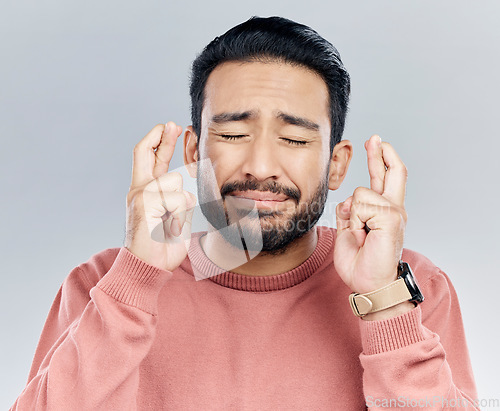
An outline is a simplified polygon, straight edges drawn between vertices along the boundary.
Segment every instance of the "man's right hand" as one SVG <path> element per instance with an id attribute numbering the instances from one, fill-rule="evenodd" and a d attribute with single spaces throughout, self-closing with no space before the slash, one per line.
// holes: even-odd
<path id="1" fill-rule="evenodd" d="M 129 251 L 147 263 L 162 269 L 172 271 L 177 268 L 186 257 L 190 242 L 192 217 L 197 197 L 183 189 L 182 175 L 176 172 L 168 172 L 169 164 L 173 155 L 177 139 L 182 132 L 182 127 L 178 126 L 173 122 L 169 122 L 165 125 L 161 124 L 156 125 L 134 148 L 132 182 L 127 198 L 127 216 L 125 246 Z"/>

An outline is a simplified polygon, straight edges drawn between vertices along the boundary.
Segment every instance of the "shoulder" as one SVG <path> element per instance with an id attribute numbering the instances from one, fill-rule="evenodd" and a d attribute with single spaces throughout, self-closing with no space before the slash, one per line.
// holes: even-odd
<path id="1" fill-rule="evenodd" d="M 419 287 L 424 297 L 424 301 L 421 305 L 423 323 L 433 330 L 441 330 L 446 327 L 446 323 L 450 317 L 450 312 L 454 312 L 454 315 L 459 315 L 460 311 L 458 297 L 455 289 L 448 275 L 430 259 L 421 253 L 407 248 L 403 248 L 401 259 L 408 263 L 415 277 Z M 320 226 L 318 232 L 333 236 L 336 240 L 336 229 L 328 227 Z"/>
<path id="2" fill-rule="evenodd" d="M 122 248 L 117 247 L 105 249 L 91 256 L 87 261 L 80 264 L 71 271 L 70 276 L 78 277 L 79 281 L 85 282 L 91 288 L 96 285 L 103 276 L 109 271 L 117 257 L 121 249 Z"/>
<path id="3" fill-rule="evenodd" d="M 49 316 L 56 316 L 58 320 L 54 320 L 58 327 L 63 329 L 71 324 L 75 319 L 79 317 L 90 299 L 90 291 L 97 283 L 110 269 L 121 248 L 109 248 L 92 255 L 87 261 L 74 267 L 64 280 L 54 301 Z"/>
<path id="4" fill-rule="evenodd" d="M 416 251 L 407 248 L 403 248 L 401 260 L 408 263 L 414 275 L 421 286 L 423 286 L 437 277 L 440 277 L 444 274 L 439 267 L 436 266 L 429 258 L 422 254 Z"/>
<path id="5" fill-rule="evenodd" d="M 408 249 L 403 249 L 402 260 L 407 262 L 410 266 L 420 289 L 424 297 L 424 301 L 421 305 L 422 313 L 422 320 L 430 329 L 437 330 L 444 327 L 451 311 L 460 312 L 458 296 L 450 278 L 447 274 L 433 263 L 430 259 L 418 252 Z"/>
<path id="6" fill-rule="evenodd" d="M 440 295 L 443 297 L 451 293 L 455 293 L 455 291 L 450 278 L 444 271 L 433 263 L 429 258 L 418 252 L 407 248 L 403 248 L 402 260 L 408 263 L 424 295 Z"/>
<path id="7" fill-rule="evenodd" d="M 407 248 L 403 248 L 401 259 L 409 264 L 419 286 L 425 297 L 433 295 L 439 295 L 443 296 L 451 292 L 454 293 L 450 278 L 426 256 L 416 251 Z M 335 242 L 337 229 L 325 226 L 317 226 L 318 234 L 323 237 L 332 237 L 333 243 Z"/>

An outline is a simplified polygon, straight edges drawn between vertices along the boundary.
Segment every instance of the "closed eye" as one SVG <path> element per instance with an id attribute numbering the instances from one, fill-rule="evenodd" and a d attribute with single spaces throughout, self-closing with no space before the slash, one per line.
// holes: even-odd
<path id="1" fill-rule="evenodd" d="M 292 145 L 304 146 L 305 145 L 309 142 L 306 141 L 298 140 L 289 139 L 287 138 L 283 138 L 281 139 Z"/>
<path id="2" fill-rule="evenodd" d="M 248 136 L 246 135 L 233 135 L 219 134 L 217 135 L 225 139 L 230 140 L 234 140 L 240 138 Z"/>
<path id="3" fill-rule="evenodd" d="M 307 141 L 297 140 L 287 138 L 283 138 L 281 139 L 291 145 L 302 146 L 304 146 L 309 143 Z M 218 136 L 223 138 L 227 140 L 235 140 L 240 138 L 247 137 L 247 135 L 233 135 L 221 134 L 217 134 Z"/>

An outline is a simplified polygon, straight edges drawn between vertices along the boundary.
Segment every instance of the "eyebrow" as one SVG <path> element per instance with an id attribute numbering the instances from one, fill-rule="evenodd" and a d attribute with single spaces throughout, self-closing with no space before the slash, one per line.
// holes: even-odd
<path id="1" fill-rule="evenodd" d="M 244 121 L 253 118 L 257 116 L 257 111 L 246 111 L 244 112 L 225 112 L 214 115 L 211 119 L 213 123 L 220 124 L 231 122 Z M 319 124 L 305 118 L 281 112 L 278 112 L 276 116 L 278 118 L 287 124 L 296 126 L 301 127 L 308 130 L 315 131 L 319 131 L 320 127 Z"/>
<path id="2" fill-rule="evenodd" d="M 246 111 L 244 112 L 226 112 L 214 115 L 211 120 L 215 123 L 220 124 L 228 122 L 242 121 L 252 118 L 250 117 L 255 117 L 256 113 L 253 111 Z"/>
<path id="3" fill-rule="evenodd" d="M 304 128 L 308 130 L 317 131 L 319 131 L 320 126 L 316 123 L 310 120 L 300 117 L 280 112 L 279 112 L 277 116 L 279 118 L 284 122 L 288 124 L 298 126 Z"/>

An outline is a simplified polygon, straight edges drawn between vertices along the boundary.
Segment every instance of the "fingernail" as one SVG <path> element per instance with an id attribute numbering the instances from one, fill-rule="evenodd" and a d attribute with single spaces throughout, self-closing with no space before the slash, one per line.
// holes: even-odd
<path id="1" fill-rule="evenodd" d="M 382 137 L 378 136 L 377 137 L 376 141 L 377 139 L 377 145 L 380 146 L 381 146 L 381 141 L 382 143 L 381 138 Z"/>
<path id="2" fill-rule="evenodd" d="M 164 132 L 167 133 L 170 131 L 171 127 L 171 126 L 169 122 L 165 124 L 165 127 Z"/>
<path id="3" fill-rule="evenodd" d="M 175 218 L 174 218 L 171 223 L 171 233 L 176 237 L 177 237 L 181 234 L 182 230 L 180 224 L 180 222 Z"/>

